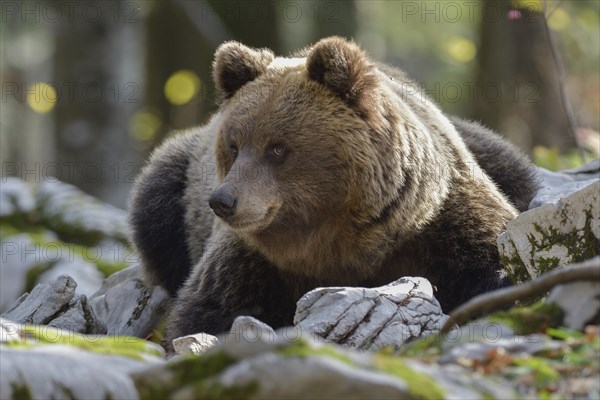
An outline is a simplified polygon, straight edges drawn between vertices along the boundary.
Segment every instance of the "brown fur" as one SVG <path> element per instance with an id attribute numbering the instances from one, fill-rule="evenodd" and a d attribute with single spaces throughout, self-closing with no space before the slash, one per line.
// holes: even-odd
<path id="1" fill-rule="evenodd" d="M 369 286 L 384 284 L 406 275 L 426 276 L 439 290 L 438 297 L 446 311 L 478 293 L 506 284 L 498 259 L 496 239 L 517 212 L 480 167 L 451 122 L 430 100 L 415 96 L 407 87 L 414 85 L 398 71 L 372 62 L 358 46 L 341 38 L 327 38 L 305 51 L 306 58 L 274 58 L 268 50 L 252 50 L 238 43 L 226 43 L 217 50 L 214 67 L 216 83 L 224 99 L 218 112 L 205 127 L 187 133 L 177 140 L 189 142 L 186 151 L 172 142 L 159 150 L 145 170 L 132 201 L 134 237 L 140 253 L 150 255 L 147 244 L 165 241 L 164 256 L 186 251 L 195 266 L 179 294 L 173 313 L 170 337 L 202 331 L 214 333 L 227 329 L 235 315 L 252 314 L 275 326 L 290 324 L 295 301 L 305 292 L 318 286 L 345 285 Z M 162 189 L 154 184 L 165 168 L 185 175 L 185 191 L 179 200 L 169 202 L 173 212 L 184 214 L 185 232 L 171 237 L 162 237 L 159 228 L 144 228 L 145 202 L 150 187 L 162 196 Z M 235 198 L 235 214 L 215 219 L 207 203 L 212 192 Z M 146 267 L 150 272 L 171 267 L 154 263 L 145 256 Z M 179 287 L 172 280 L 186 280 L 177 269 L 168 287 Z M 172 159 L 186 158 L 187 162 L 171 165 Z"/>

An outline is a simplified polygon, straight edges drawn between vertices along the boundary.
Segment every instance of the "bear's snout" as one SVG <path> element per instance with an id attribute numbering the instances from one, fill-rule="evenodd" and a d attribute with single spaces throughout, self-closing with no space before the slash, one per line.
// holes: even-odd
<path id="1" fill-rule="evenodd" d="M 222 190 L 216 189 L 211 195 L 209 199 L 209 205 L 216 215 L 221 218 L 227 218 L 232 216 L 235 212 L 236 204 L 237 202 L 235 197 L 221 189 Z"/>

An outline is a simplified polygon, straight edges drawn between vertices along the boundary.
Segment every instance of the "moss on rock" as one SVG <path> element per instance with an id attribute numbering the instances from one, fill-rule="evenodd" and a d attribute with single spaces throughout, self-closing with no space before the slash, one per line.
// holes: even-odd
<path id="1" fill-rule="evenodd" d="M 7 346 L 24 348 L 43 345 L 66 345 L 92 352 L 102 354 L 118 355 L 132 358 L 137 360 L 142 359 L 144 355 L 156 356 L 161 357 L 163 354 L 159 347 L 139 338 L 122 336 L 82 335 L 69 331 L 57 329 L 49 326 L 28 325 L 24 325 L 20 327 L 21 340 L 16 340 L 8 341 L 2 344 Z"/>
<path id="2" fill-rule="evenodd" d="M 564 312 L 560 307 L 554 304 L 545 302 L 538 302 L 530 306 L 524 307 L 516 307 L 508 311 L 500 311 L 492 314 L 484 319 L 485 320 L 504 324 L 511 328 L 516 334 L 523 335 L 534 333 L 545 333 L 546 329 L 550 327 L 560 327 L 563 321 Z"/>
<path id="3" fill-rule="evenodd" d="M 187 357 L 171 362 L 167 366 L 134 375 L 133 378 L 141 398 L 170 398 L 174 397 L 193 398 L 229 399 L 247 398 L 256 391 L 257 387 L 254 383 L 250 384 L 225 387 L 214 378 L 237 360 L 224 351 L 214 351 L 199 357 Z"/>
<path id="4" fill-rule="evenodd" d="M 415 371 L 400 358 L 381 354 L 376 354 L 373 359 L 373 364 L 376 369 L 401 378 L 409 388 L 409 392 L 414 398 L 421 399 L 441 399 L 445 398 L 445 393 L 441 386 L 439 386 L 433 378 L 423 373 Z"/>
<path id="5" fill-rule="evenodd" d="M 290 344 L 276 350 L 276 354 L 282 355 L 286 357 L 299 357 L 304 358 L 314 356 L 328 357 L 342 362 L 346 364 L 354 364 L 350 357 L 341 353 L 331 346 L 326 345 L 317 347 L 313 346 L 304 340 L 295 340 Z"/>
<path id="6" fill-rule="evenodd" d="M 526 266 L 523 262 L 516 250 L 516 247 L 512 239 L 507 242 L 510 244 L 511 248 L 510 250 L 504 249 L 500 253 L 500 261 L 512 282 L 516 284 L 517 283 L 525 282 L 530 280 L 531 278 Z"/>
<path id="7" fill-rule="evenodd" d="M 24 382 L 11 382 L 10 386 L 12 391 L 11 395 L 11 399 L 18 400 L 31 400 L 34 398 L 32 394 L 31 390 L 28 385 Z"/>

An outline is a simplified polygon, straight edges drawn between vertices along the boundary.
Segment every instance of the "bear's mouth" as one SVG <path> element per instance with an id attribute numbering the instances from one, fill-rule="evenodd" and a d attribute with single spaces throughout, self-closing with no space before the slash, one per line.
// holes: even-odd
<path id="1" fill-rule="evenodd" d="M 249 232 L 261 230 L 265 228 L 270 225 L 273 220 L 275 215 L 278 208 L 274 204 L 267 209 L 267 210 L 262 217 L 255 219 L 250 220 L 244 219 L 231 219 L 226 221 L 231 228 L 237 231 Z"/>

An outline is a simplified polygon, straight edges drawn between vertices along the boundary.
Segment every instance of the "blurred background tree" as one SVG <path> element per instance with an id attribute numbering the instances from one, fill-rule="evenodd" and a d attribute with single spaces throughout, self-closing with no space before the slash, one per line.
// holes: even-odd
<path id="1" fill-rule="evenodd" d="M 143 32 L 133 23 L 115 23 L 116 12 L 126 12 L 128 2 L 124 0 L 98 2 L 94 0 L 84 0 L 77 4 L 85 12 L 86 18 L 62 18 L 52 28 L 54 44 L 53 81 L 62 95 L 54 110 L 55 119 L 54 144 L 56 154 L 57 178 L 75 184 L 87 192 L 103 196 L 107 201 L 122 204 L 127 197 L 135 168 L 142 161 L 140 153 L 131 151 L 131 138 L 127 133 L 127 128 L 144 96 L 144 81 L 129 79 L 133 76 L 142 76 L 144 72 L 144 49 L 137 44 L 143 41 Z M 74 3 L 68 0 L 55 3 L 63 10 Z"/>
<path id="2" fill-rule="evenodd" d="M 596 0 L 560 1 L 526 0 L 389 1 L 367 0 L 343 1 L 203 1 L 181 0 L 169 1 L 87 0 L 80 2 L 5 1 L 1 2 L 0 59 L 2 86 L 0 152 L 3 176 L 16 175 L 33 182 L 55 176 L 107 201 L 124 208 L 134 178 L 151 149 L 173 132 L 202 124 L 215 108 L 211 69 L 214 50 L 221 42 L 234 39 L 256 47 L 268 47 L 283 55 L 334 34 L 353 38 L 377 59 L 399 66 L 422 84 L 423 94 L 435 98 L 446 112 L 474 118 L 501 132 L 548 168 L 562 168 L 581 164 L 577 142 L 590 159 L 600 154 L 600 3 Z M 556 53 L 564 63 L 564 72 L 556 59 Z"/>

